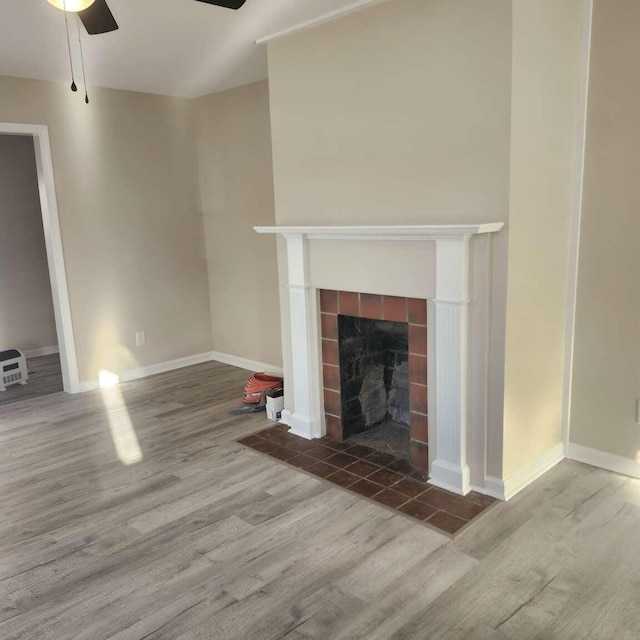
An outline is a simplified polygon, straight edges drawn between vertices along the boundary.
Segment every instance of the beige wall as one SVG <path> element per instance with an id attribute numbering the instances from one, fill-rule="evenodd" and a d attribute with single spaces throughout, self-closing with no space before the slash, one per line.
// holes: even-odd
<path id="1" fill-rule="evenodd" d="M 119 371 L 209 351 L 212 347 L 207 278 L 201 216 L 197 199 L 197 174 L 191 108 L 188 100 L 104 89 L 92 89 L 90 106 L 85 105 L 80 95 L 71 93 L 65 84 L 0 77 L 0 121 L 49 125 L 59 212 L 77 354 L 81 381 L 95 377 L 100 368 Z M 146 331 L 147 346 L 135 347 L 135 331 Z"/>
<path id="2" fill-rule="evenodd" d="M 637 244 L 640 233 L 640 193 L 637 168 L 640 164 L 640 78 L 637 72 L 637 62 L 640 57 L 640 4 L 635 0 L 596 0 L 594 6 L 584 192 L 579 260 L 570 442 L 631 459 L 640 459 L 640 428 L 635 422 L 635 401 L 640 395 L 640 298 L 639 293 L 640 253 Z"/>
<path id="3" fill-rule="evenodd" d="M 567 308 L 566 293 L 570 221 L 571 217 L 578 86 L 581 44 L 582 0 L 514 0 L 513 5 L 513 59 L 508 276 L 505 373 L 505 422 L 504 477 L 508 476 L 561 442 L 564 359 L 564 337 Z"/>
<path id="4" fill-rule="evenodd" d="M 511 55 L 511 3 L 507 0 L 390 0 L 332 22 L 269 43 L 269 63 L 276 213 L 277 224 L 423 224 L 507 221 L 509 203 L 509 162 Z M 502 410 L 503 323 L 507 241 L 505 231 L 494 242 L 492 325 L 490 361 L 490 431 L 501 440 Z M 360 254 L 359 271 L 380 262 L 380 253 L 370 244 L 366 257 Z M 417 278 L 429 282 L 428 261 L 412 265 Z M 492 474 L 501 474 L 502 456 L 489 462 Z M 284 251 L 279 254 L 282 282 L 287 282 Z M 286 295 L 283 290 L 283 327 L 287 331 Z M 284 366 L 289 367 L 289 353 Z"/>
<path id="5" fill-rule="evenodd" d="M 269 43 L 269 58 L 277 224 L 387 223 L 476 222 L 478 215 L 497 221 L 506 219 L 508 204 L 508 177 L 511 3 L 504 0 L 391 0 L 337 20 Z"/>
<path id="6" fill-rule="evenodd" d="M 0 350 L 15 347 L 26 350 L 57 346 L 57 339 L 40 204 L 33 138 L 29 136 L 0 135 Z"/>
<path id="7" fill-rule="evenodd" d="M 277 265 L 275 237 L 260 236 L 252 230 L 255 225 L 275 225 L 268 82 L 264 81 L 200 98 L 194 101 L 196 138 L 197 142 L 201 203 L 204 219 L 214 349 L 223 353 L 243 357 L 277 367 L 282 367 L 282 358 Z"/>

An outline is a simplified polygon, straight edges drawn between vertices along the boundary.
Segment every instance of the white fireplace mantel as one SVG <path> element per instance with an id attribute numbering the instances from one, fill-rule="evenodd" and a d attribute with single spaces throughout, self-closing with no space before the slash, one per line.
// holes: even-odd
<path id="1" fill-rule="evenodd" d="M 470 491 L 470 471 L 467 461 L 467 405 L 469 270 L 469 240 L 473 235 L 492 233 L 502 230 L 504 223 L 487 223 L 470 225 L 316 226 L 288 226 L 254 227 L 257 233 L 282 235 L 287 240 L 293 395 L 293 412 L 283 412 L 283 422 L 289 425 L 292 433 L 311 439 L 323 436 L 323 431 L 317 303 L 315 291 L 309 281 L 307 240 L 435 241 L 436 259 L 434 312 L 435 380 L 430 387 L 430 444 L 436 451 L 430 470 L 430 483 L 463 495 Z"/>
<path id="2" fill-rule="evenodd" d="M 447 239 L 461 239 L 466 236 L 497 232 L 503 228 L 504 223 L 487 223 L 472 225 L 417 225 L 351 226 L 264 226 L 253 227 L 257 233 L 279 234 L 286 237 L 304 236 L 309 239 L 342 240 L 413 240 L 417 241 Z"/>

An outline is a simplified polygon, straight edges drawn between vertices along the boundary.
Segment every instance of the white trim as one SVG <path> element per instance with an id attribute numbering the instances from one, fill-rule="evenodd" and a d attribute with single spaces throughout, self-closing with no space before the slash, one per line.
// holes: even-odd
<path id="1" fill-rule="evenodd" d="M 254 372 L 261 372 L 265 371 L 281 375 L 282 369 L 247 359 L 215 351 L 211 351 L 143 367 L 122 372 L 116 374 L 120 382 L 127 382 L 207 362 L 215 361 Z M 80 382 L 80 393 L 98 389 L 100 385 L 98 379 L 93 379 Z"/>
<path id="2" fill-rule="evenodd" d="M 99 383 L 97 379 L 81 381 L 79 385 L 79 393 L 84 393 L 96 390 L 99 388 Z"/>
<path id="3" fill-rule="evenodd" d="M 574 347 L 580 243 L 581 221 L 582 213 L 588 107 L 588 98 L 593 9 L 593 0 L 583 0 L 582 52 L 577 103 L 576 144 L 573 193 L 573 202 L 571 220 L 567 275 L 565 335 L 564 370 L 562 415 L 562 437 L 566 449 L 569 445 Z"/>
<path id="4" fill-rule="evenodd" d="M 307 237 L 300 233 L 290 233 L 286 235 L 287 241 L 287 254 L 289 309 L 290 319 L 289 323 L 292 364 L 291 380 L 289 385 L 293 396 L 293 412 L 287 411 L 285 415 L 286 424 L 290 427 L 291 433 L 309 439 L 319 438 L 325 434 L 325 426 L 322 417 L 322 407 L 320 375 L 320 342 L 318 322 L 317 296 L 316 291 L 309 286 L 309 274 L 307 256 Z"/>
<path id="5" fill-rule="evenodd" d="M 262 44 L 285 36 L 293 33 L 311 28 L 323 23 L 380 3 L 387 0 L 359 0 L 344 7 L 322 15 L 318 17 L 298 24 L 275 33 L 256 40 L 256 44 Z"/>
<path id="6" fill-rule="evenodd" d="M 84 393 L 96 390 L 100 387 L 97 379 L 90 380 L 81 381 L 79 385 L 79 393 Z"/>
<path id="7" fill-rule="evenodd" d="M 216 351 L 212 351 L 211 354 L 211 360 L 216 361 L 253 372 L 262 372 L 271 373 L 279 375 L 283 375 L 283 368 L 237 356 Z"/>
<path id="8" fill-rule="evenodd" d="M 490 476 L 487 476 L 485 480 L 485 484 L 484 488 L 482 492 L 483 494 L 497 499 L 502 501 L 506 501 L 505 492 L 504 481 L 498 478 Z"/>
<path id="9" fill-rule="evenodd" d="M 59 349 L 57 345 L 53 346 L 38 348 L 25 351 L 23 353 L 27 359 L 51 355 L 59 353 Z"/>
<path id="10" fill-rule="evenodd" d="M 295 428 L 295 426 L 291 426 L 289 422 L 285 422 L 281 419 L 280 421 L 281 423 L 291 427 L 288 432 L 290 433 L 308 440 L 316 439 L 314 436 L 310 436 L 307 429 L 300 430 L 300 431 Z"/>
<path id="11" fill-rule="evenodd" d="M 504 480 L 489 476 L 485 480 L 485 493 L 490 496 L 497 498 L 504 501 L 509 500 L 565 458 L 564 451 L 564 443 L 561 442 L 556 445 L 531 463 L 523 467 Z"/>
<path id="12" fill-rule="evenodd" d="M 471 225 L 402 225 L 368 226 L 260 226 L 253 227 L 258 234 L 280 234 L 286 238 L 301 236 L 313 240 L 413 240 L 418 241 L 462 238 L 477 234 L 494 233 L 503 229 L 504 222 Z"/>
<path id="13" fill-rule="evenodd" d="M 80 387 L 72 319 L 69 299 L 54 180 L 53 165 L 48 129 L 47 125 L 6 123 L 0 122 L 0 134 L 21 135 L 33 136 L 34 143 L 40 200 L 48 264 L 50 276 L 57 336 L 61 357 L 61 365 L 64 391 L 71 393 L 80 392 Z"/>
<path id="14" fill-rule="evenodd" d="M 281 414 L 280 423 L 284 424 L 291 427 L 291 413 L 289 410 L 283 409 L 283 410 Z M 294 429 L 292 428 L 289 430 L 291 431 Z M 298 435 L 300 434 L 295 434 Z M 307 436 L 302 436 L 305 437 Z"/>
<path id="15" fill-rule="evenodd" d="M 620 456 L 599 450 L 586 447 L 573 443 L 569 443 L 567 449 L 567 458 L 583 463 L 635 478 L 640 478 L 640 461 L 633 459 Z"/>
<path id="16" fill-rule="evenodd" d="M 437 443 L 435 458 L 431 462 L 429 483 L 465 496 L 470 490 L 470 469 L 467 459 L 468 425 L 468 311 L 469 289 L 469 235 L 436 240 L 436 297 L 434 301 L 435 367 L 435 379 L 431 385 L 435 390 L 435 394 L 430 394 L 429 399 L 435 398 L 436 418 L 429 421 L 429 441 Z"/>
<path id="17" fill-rule="evenodd" d="M 455 464 L 435 458 L 431 465 L 428 483 L 436 487 L 461 495 L 465 495 L 471 491 L 469 466 L 465 463 L 463 468 L 460 464 Z"/>
<path id="18" fill-rule="evenodd" d="M 324 428 L 322 424 L 316 425 L 315 428 L 295 414 L 287 410 L 283 410 L 281 414 L 280 423 L 290 427 L 288 432 L 290 433 L 308 440 L 312 440 L 321 437 L 324 433 Z"/>
<path id="19" fill-rule="evenodd" d="M 207 353 L 198 354 L 156 364 L 120 372 L 116 374 L 120 382 L 127 382 L 170 371 L 214 360 L 214 352 L 205 352 Z M 99 383 L 98 378 L 81 382 L 80 387 L 81 392 L 91 391 L 99 388 Z"/>

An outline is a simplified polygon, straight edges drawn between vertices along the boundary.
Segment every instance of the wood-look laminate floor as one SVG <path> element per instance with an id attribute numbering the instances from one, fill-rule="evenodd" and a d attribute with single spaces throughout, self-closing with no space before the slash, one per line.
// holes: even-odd
<path id="1" fill-rule="evenodd" d="M 0 392 L 0 411 L 2 406 L 63 391 L 63 386 L 60 357 L 57 353 L 52 355 L 29 358 L 27 362 L 29 373 L 27 385 L 12 385 L 6 388 L 6 392 Z"/>
<path id="2" fill-rule="evenodd" d="M 213 362 L 75 397 L 58 394 L 0 407 L 0 636 L 3 640 L 200 639 L 223 640 L 376 640 L 637 639 L 640 635 L 640 487 L 637 481 L 573 462 L 563 462 L 507 504 L 497 505 L 454 541 L 410 519 L 239 445 L 235 439 L 266 427 L 265 415 L 229 416 L 226 409 L 237 405 L 246 372 Z"/>

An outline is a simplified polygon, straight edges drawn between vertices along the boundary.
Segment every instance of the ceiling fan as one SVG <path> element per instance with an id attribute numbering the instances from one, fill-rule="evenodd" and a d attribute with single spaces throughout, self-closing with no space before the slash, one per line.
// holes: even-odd
<path id="1" fill-rule="evenodd" d="M 90 35 L 102 34 L 117 30 L 119 27 L 106 1 L 107 0 L 48 0 L 51 4 L 64 11 L 77 13 L 79 18 Z M 246 0 L 195 0 L 204 3 L 235 10 L 239 9 L 245 4 Z"/>

